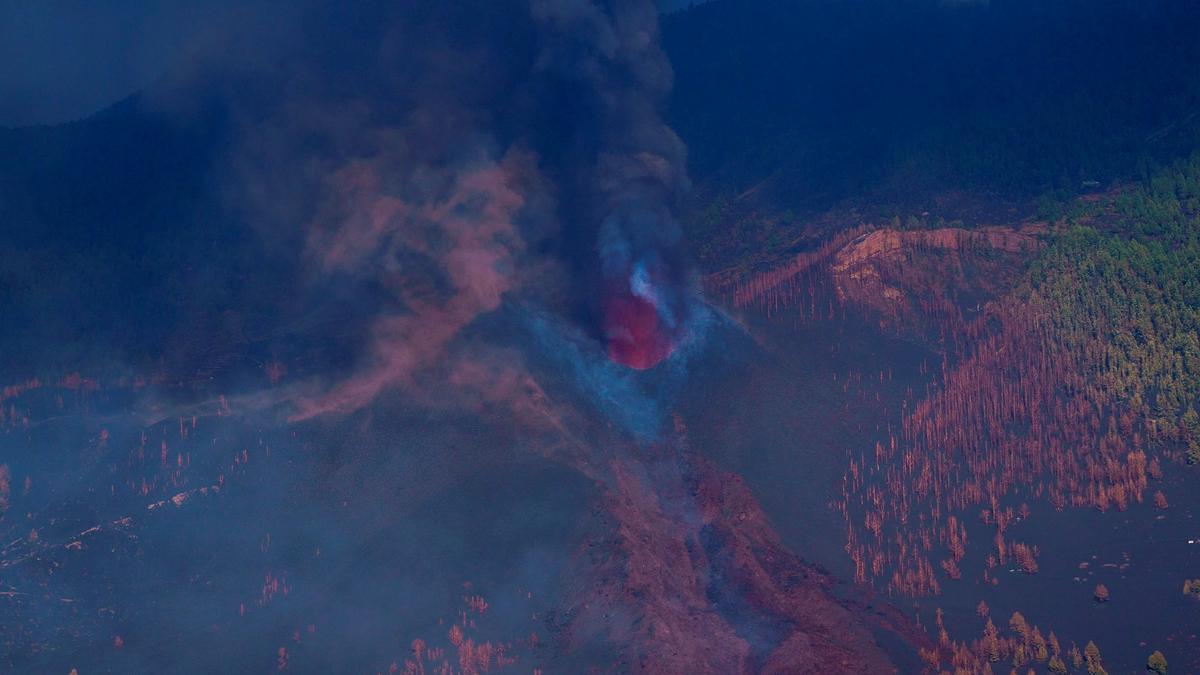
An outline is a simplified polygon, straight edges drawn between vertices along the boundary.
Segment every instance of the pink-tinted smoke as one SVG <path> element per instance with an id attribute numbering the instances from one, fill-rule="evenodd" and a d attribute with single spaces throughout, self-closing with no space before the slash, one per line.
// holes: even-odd
<path id="1" fill-rule="evenodd" d="M 508 157 L 504 162 L 488 164 L 460 173 L 448 198 L 427 204 L 411 205 L 380 192 L 381 178 L 369 164 L 355 164 L 335 176 L 345 198 L 353 202 L 350 218 L 332 228 L 315 228 L 309 239 L 309 251 L 325 271 L 342 271 L 358 275 L 395 276 L 403 273 L 396 268 L 395 253 L 402 248 L 419 251 L 436 262 L 450 289 L 444 293 L 421 293 L 407 290 L 403 283 L 392 285 L 406 309 L 378 317 L 373 327 L 372 358 L 366 369 L 346 379 L 321 396 L 303 401 L 291 419 L 300 420 L 331 412 L 350 413 L 370 403 L 383 389 L 409 382 L 417 370 L 435 365 L 443 358 L 447 344 L 472 320 L 499 307 L 502 295 L 513 287 L 513 257 L 523 246 L 512 221 L 525 202 L 514 184 L 514 172 L 521 158 Z M 430 242 L 428 232 L 436 230 L 436 245 Z"/>

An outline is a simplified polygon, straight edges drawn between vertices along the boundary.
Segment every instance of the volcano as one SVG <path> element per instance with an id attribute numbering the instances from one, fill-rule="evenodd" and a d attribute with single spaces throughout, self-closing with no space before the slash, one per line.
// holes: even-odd
<path id="1" fill-rule="evenodd" d="M 30 68 L 20 40 L 0 65 L 0 442 L 0 673 L 293 673 L 743 675 L 1047 672 L 1200 672 L 1197 595 L 1200 434 L 1200 86 L 1200 3 L 1130 0 L 833 2 L 708 0 L 663 18 L 650 0 L 303 1 L 294 16 L 240 11 L 139 93 L 72 124 L 6 129 L 12 70 Z M 76 49 L 106 33 L 89 25 L 87 40 L 52 39 L 1 2 L 0 26 L 20 26 L 63 67 L 92 66 Z M 112 52 L 144 57 L 134 26 Z"/>

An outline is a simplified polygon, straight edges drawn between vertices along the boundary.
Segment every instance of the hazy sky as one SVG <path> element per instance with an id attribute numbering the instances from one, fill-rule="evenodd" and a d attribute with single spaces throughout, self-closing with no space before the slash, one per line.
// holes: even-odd
<path id="1" fill-rule="evenodd" d="M 63 122 L 85 116 L 107 106 L 150 82 L 184 45 L 229 16 L 237 0 L 0 0 L 0 126 Z"/>
<path id="2" fill-rule="evenodd" d="M 56 123 L 86 117 L 147 85 L 193 41 L 234 21 L 248 4 L 264 4 L 242 0 L 0 0 L 0 127 Z M 689 0 L 658 0 L 660 7 L 671 9 L 687 5 Z"/>

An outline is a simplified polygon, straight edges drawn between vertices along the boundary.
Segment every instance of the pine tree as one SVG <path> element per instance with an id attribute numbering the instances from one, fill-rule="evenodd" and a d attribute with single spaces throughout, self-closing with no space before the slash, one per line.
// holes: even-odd
<path id="1" fill-rule="evenodd" d="M 1032 634 L 1032 638 L 1033 658 L 1039 662 L 1045 662 L 1049 657 L 1049 652 L 1046 641 L 1043 637 L 1038 629 L 1034 626 Z"/>
<path id="2" fill-rule="evenodd" d="M 1106 671 L 1102 668 L 1100 651 L 1093 641 L 1089 641 L 1084 650 L 1085 659 L 1089 675 L 1106 675 Z"/>
<path id="3" fill-rule="evenodd" d="M 1159 675 L 1167 675 L 1167 662 L 1164 655 L 1161 651 L 1154 651 L 1149 657 L 1147 663 L 1147 669 Z"/>

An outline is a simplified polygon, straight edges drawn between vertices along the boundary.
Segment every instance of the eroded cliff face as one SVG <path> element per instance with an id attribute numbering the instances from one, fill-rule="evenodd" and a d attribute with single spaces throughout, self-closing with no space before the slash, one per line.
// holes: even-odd
<path id="1" fill-rule="evenodd" d="M 997 226 L 974 229 L 955 228 L 951 227 L 926 230 L 909 230 L 879 229 L 859 236 L 839 250 L 835 256 L 833 268 L 837 271 L 843 271 L 854 265 L 881 258 L 893 256 L 911 248 L 921 248 L 930 250 L 955 251 L 990 249 L 1011 253 L 1033 250 L 1037 247 L 1036 230 L 1032 228 L 1017 229 Z"/>
<path id="2" fill-rule="evenodd" d="M 753 309 L 771 315 L 789 311 L 802 321 L 831 319 L 842 314 L 847 303 L 871 311 L 886 328 L 913 328 L 913 316 L 928 314 L 947 302 L 958 305 L 963 312 L 1005 291 L 1041 245 L 1046 224 L 1032 221 L 1012 225 L 905 230 L 868 224 L 838 229 L 835 233 L 811 242 L 801 251 L 782 256 L 750 273 L 737 266 L 715 271 L 703 277 L 707 293 L 739 309 Z"/>
<path id="3" fill-rule="evenodd" d="M 612 645 L 618 655 L 618 672 L 655 673 L 897 673 L 891 657 L 874 641 L 873 627 L 896 631 L 917 648 L 926 638 L 903 621 L 897 623 L 835 596 L 835 580 L 784 548 L 767 517 L 739 477 L 721 471 L 703 459 L 666 447 L 649 456 L 614 459 L 611 467 L 612 481 L 595 515 L 594 533 L 581 545 L 579 572 L 561 630 L 573 650 L 596 642 Z"/>
<path id="4" fill-rule="evenodd" d="M 890 229 L 879 229 L 860 235 L 835 252 L 829 262 L 829 272 L 838 303 L 857 306 L 876 318 L 884 329 L 928 331 L 937 323 L 955 322 L 957 317 L 981 311 L 982 306 L 1011 286 L 1016 275 L 1040 245 L 1035 227 L 1017 228 L 995 226 L 974 229 L 950 228 L 905 231 Z"/>

